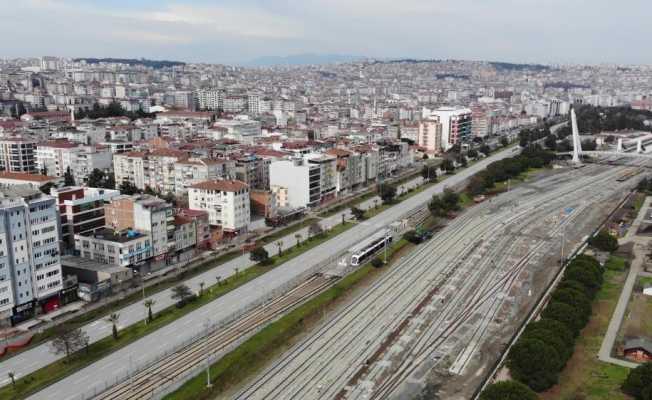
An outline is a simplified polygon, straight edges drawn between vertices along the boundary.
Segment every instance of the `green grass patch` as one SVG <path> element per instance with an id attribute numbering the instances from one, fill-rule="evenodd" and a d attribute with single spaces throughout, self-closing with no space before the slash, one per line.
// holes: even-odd
<path id="1" fill-rule="evenodd" d="M 292 339 L 307 329 L 310 318 L 318 318 L 326 308 L 370 275 L 377 273 L 383 269 L 376 269 L 368 263 L 342 279 L 332 287 L 320 294 L 264 328 L 235 349 L 210 366 L 212 387 L 206 388 L 206 373 L 201 373 L 188 381 L 178 389 L 164 398 L 167 400 L 206 399 L 212 399 L 260 371 L 284 349 Z M 398 254 L 410 245 L 406 240 L 400 240 L 391 246 L 391 257 L 389 261 L 393 261 L 393 256 Z"/>
<path id="2" fill-rule="evenodd" d="M 100 359 L 182 317 L 187 314 L 213 301 L 227 293 L 237 288 L 330 239 L 351 228 L 355 224 L 348 222 L 338 225 L 329 231 L 305 241 L 299 246 L 295 246 L 285 251 L 279 256 L 272 257 L 269 265 L 255 265 L 242 271 L 218 284 L 207 287 L 199 298 L 183 307 L 179 308 L 174 305 L 157 312 L 153 321 L 147 325 L 143 322 L 131 325 L 120 331 L 119 337 L 116 341 L 110 336 L 92 344 L 87 349 L 76 352 L 66 360 L 62 359 L 53 363 L 17 380 L 15 388 L 10 385 L 0 388 L 0 399 L 21 399 L 39 391 Z"/>
<path id="3" fill-rule="evenodd" d="M 623 271 L 628 267 L 626 259 L 618 256 L 612 255 L 611 255 L 605 264 L 605 268 L 608 270 L 615 271 Z"/>

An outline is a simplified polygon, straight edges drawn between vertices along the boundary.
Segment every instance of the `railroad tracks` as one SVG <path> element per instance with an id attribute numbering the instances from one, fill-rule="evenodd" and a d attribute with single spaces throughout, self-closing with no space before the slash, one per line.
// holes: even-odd
<path id="1" fill-rule="evenodd" d="M 328 278 L 321 275 L 314 275 L 307 280 L 282 296 L 254 309 L 232 323 L 210 334 L 205 338 L 190 345 L 153 364 L 147 368 L 131 377 L 126 381 L 112 387 L 96 396 L 96 400 L 120 400 L 149 399 L 160 393 L 162 389 L 175 382 L 177 378 L 198 369 L 201 365 L 205 365 L 210 356 L 214 356 L 247 337 L 251 335 L 271 321 L 277 318 L 331 286 L 337 278 Z"/>
<path id="2" fill-rule="evenodd" d="M 266 399 L 387 398 L 413 372 L 420 362 L 432 357 L 453 334 L 473 316 L 486 309 L 488 314 L 475 330 L 482 337 L 502 302 L 496 295 L 508 291 L 531 260 L 546 245 L 531 245 L 523 256 L 500 269 L 488 261 L 494 259 L 502 263 L 501 251 L 509 252 L 515 239 L 507 234 L 497 244 L 491 237 L 511 226 L 521 226 L 517 230 L 525 234 L 522 240 L 530 242 L 548 241 L 559 230 L 550 225 L 551 235 L 538 236 L 528 227 L 537 226 L 547 229 L 546 216 L 555 214 L 564 205 L 585 198 L 601 198 L 591 191 L 614 190 L 607 186 L 615 177 L 615 173 L 602 173 L 595 177 L 586 177 L 584 172 L 570 172 L 564 178 L 554 177 L 548 180 L 548 189 L 523 197 L 525 190 L 518 194 L 507 194 L 498 201 L 504 206 L 480 205 L 462 215 L 440 233 L 435 242 L 427 244 L 404 260 L 314 334 L 298 345 L 239 394 L 236 399 Z M 377 349 L 391 345 L 393 341 L 399 342 L 389 351 L 395 353 L 398 346 L 408 353 L 390 372 L 381 368 L 369 375 L 369 369 L 384 352 Z M 401 330 L 421 317 L 417 312 L 429 307 L 435 310 L 435 317 L 426 324 L 417 341 L 413 343 L 402 341 Z M 462 369 L 475 349 L 471 348 L 461 365 Z M 486 248 L 479 258 L 475 252 L 479 246 Z M 444 288 L 448 286 L 455 289 L 444 295 Z M 378 362 L 387 368 L 388 359 Z M 355 390 L 358 386 L 369 390 Z M 490 242 L 481 243 L 485 237 Z"/>

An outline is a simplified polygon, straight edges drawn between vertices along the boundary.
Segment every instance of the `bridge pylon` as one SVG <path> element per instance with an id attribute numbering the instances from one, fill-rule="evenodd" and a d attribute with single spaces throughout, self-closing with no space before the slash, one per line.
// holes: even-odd
<path id="1" fill-rule="evenodd" d="M 576 164 L 581 164 L 581 156 L 582 154 L 581 141 L 577 124 L 577 119 L 576 114 L 574 108 L 572 108 L 571 111 L 572 138 L 573 146 L 573 153 L 572 162 Z"/>

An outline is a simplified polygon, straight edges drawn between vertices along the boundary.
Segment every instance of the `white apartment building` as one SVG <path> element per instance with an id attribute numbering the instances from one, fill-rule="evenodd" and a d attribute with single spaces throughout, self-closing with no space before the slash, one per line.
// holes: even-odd
<path id="1" fill-rule="evenodd" d="M 133 183 L 139 190 L 144 190 L 148 187 L 162 193 L 175 193 L 176 176 L 175 167 L 175 163 L 186 158 L 188 154 L 182 151 L 167 149 L 156 149 L 149 152 L 131 152 L 113 155 L 113 163 L 116 185 L 119 185 L 126 181 Z"/>
<path id="2" fill-rule="evenodd" d="M 437 116 L 442 126 L 441 143 L 442 151 L 447 151 L 456 144 L 462 142 L 466 142 L 472 140 L 472 112 L 469 108 L 442 107 L 432 111 L 431 116 Z"/>
<path id="3" fill-rule="evenodd" d="M 270 165 L 270 186 L 276 194 L 283 193 L 284 199 L 278 199 L 279 206 L 285 205 L 293 208 L 314 207 L 326 200 L 335 196 L 337 184 L 336 158 L 331 156 L 316 155 L 287 160 L 281 160 L 273 161 Z"/>
<path id="4" fill-rule="evenodd" d="M 217 110 L 223 108 L 224 100 L 224 90 L 218 89 L 200 89 L 195 92 L 195 97 L 199 110 Z"/>
<path id="5" fill-rule="evenodd" d="M 209 212 L 209 224 L 219 226 L 224 232 L 236 233 L 246 231 L 250 221 L 250 200 L 249 187 L 243 182 L 235 180 L 212 180 L 195 184 L 189 187 L 189 208 L 195 210 L 201 210 Z"/>
<path id="6" fill-rule="evenodd" d="M 32 173 L 36 172 L 36 162 L 35 157 L 36 141 L 31 140 L 18 137 L 12 137 L 10 138 L 4 138 L 0 139 L 0 169 L 10 172 L 23 172 Z"/>
<path id="7" fill-rule="evenodd" d="M 159 198 L 151 196 L 144 196 L 133 203 L 134 228 L 139 231 L 147 233 L 151 237 L 152 255 L 155 261 L 163 260 L 167 253 L 174 250 L 175 246 L 174 239 L 175 226 L 174 221 L 174 210 L 172 205 Z"/>
<path id="8" fill-rule="evenodd" d="M 221 119 L 215 122 L 214 126 L 224 128 L 228 131 L 223 137 L 249 144 L 253 144 L 254 138 L 261 137 L 262 133 L 260 121 L 251 120 L 244 116 L 239 116 L 231 120 Z"/>
<path id="9" fill-rule="evenodd" d="M 236 167 L 236 161 L 224 159 L 207 159 L 192 158 L 179 161 L 174 164 L 175 182 L 175 193 L 180 194 L 187 193 L 189 187 L 197 183 L 209 180 L 226 180 L 235 179 Z"/>
<path id="10" fill-rule="evenodd" d="M 14 324 L 31 317 L 37 310 L 50 311 L 57 308 L 59 304 L 59 291 L 63 289 L 59 249 L 59 236 L 56 200 L 35 189 L 19 186 L 0 190 L 0 324 Z"/>
<path id="11" fill-rule="evenodd" d="M 91 146 L 82 146 L 64 139 L 51 141 L 37 145 L 36 154 L 36 163 L 38 172 L 46 172 L 47 176 L 63 177 L 69 167 L 73 174 L 76 184 L 82 184 L 86 182 L 91 172 L 96 168 L 106 172 L 111 169 L 112 161 L 112 155 L 108 148 L 98 148 Z"/>
<path id="12" fill-rule="evenodd" d="M 437 116 L 431 116 L 419 122 L 417 140 L 416 142 L 418 146 L 424 149 L 427 154 L 432 155 L 441 153 L 442 149 L 442 125 Z"/>

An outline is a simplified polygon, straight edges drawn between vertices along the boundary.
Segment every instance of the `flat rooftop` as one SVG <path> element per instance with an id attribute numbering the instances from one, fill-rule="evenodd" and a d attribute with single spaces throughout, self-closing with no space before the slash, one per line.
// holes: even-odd
<path id="1" fill-rule="evenodd" d="M 103 228 L 93 232 L 89 232 L 80 234 L 79 236 L 121 243 L 126 243 L 143 237 L 147 235 L 140 232 L 131 230 L 121 231 L 117 232 L 111 229 L 107 228 Z"/>

